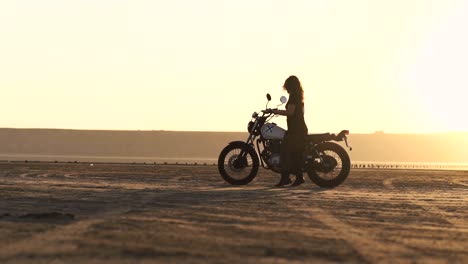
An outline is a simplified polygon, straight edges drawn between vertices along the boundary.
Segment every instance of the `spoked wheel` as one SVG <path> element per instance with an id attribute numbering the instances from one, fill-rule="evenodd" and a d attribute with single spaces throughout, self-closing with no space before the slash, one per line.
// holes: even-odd
<path id="1" fill-rule="evenodd" d="M 257 174 L 259 166 L 259 160 L 257 154 L 253 148 L 243 142 L 236 142 L 230 144 L 221 151 L 218 161 L 218 168 L 221 175 L 224 180 L 233 185 L 243 185 L 247 184 L 253 180 Z"/>
<path id="2" fill-rule="evenodd" d="M 325 142 L 325 143 L 318 145 L 316 149 L 321 155 L 322 159 L 317 158 L 307 166 L 307 173 L 312 182 L 313 182 L 319 186 L 328 188 L 335 187 L 343 183 L 348 176 L 350 171 L 350 159 L 346 151 L 338 144 L 330 142 Z"/>

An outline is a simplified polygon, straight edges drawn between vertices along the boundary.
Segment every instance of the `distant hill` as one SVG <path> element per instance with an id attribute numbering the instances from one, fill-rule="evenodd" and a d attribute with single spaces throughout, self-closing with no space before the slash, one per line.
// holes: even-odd
<path id="1" fill-rule="evenodd" d="M 120 158 L 122 160 L 143 157 L 149 157 L 170 158 L 174 160 L 201 159 L 216 160 L 221 149 L 230 141 L 247 139 L 247 133 L 233 132 L 188 132 L 166 131 L 120 131 L 86 130 L 38 129 L 16 129 L 2 128 L 0 132 L 0 157 L 13 157 L 20 160 L 32 156 L 40 155 L 49 156 L 68 156 Z M 353 161 L 399 162 L 443 162 L 468 163 L 468 133 L 453 133 L 414 135 L 374 133 L 376 134 L 350 134 L 349 139 L 354 151 L 350 152 Z"/>

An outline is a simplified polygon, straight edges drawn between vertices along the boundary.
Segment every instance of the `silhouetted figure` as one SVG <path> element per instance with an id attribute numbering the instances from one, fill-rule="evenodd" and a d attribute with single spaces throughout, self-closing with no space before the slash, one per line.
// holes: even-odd
<path id="1" fill-rule="evenodd" d="M 275 186 L 280 187 L 291 183 L 290 174 L 297 176 L 292 186 L 297 186 L 304 183 L 302 170 L 303 154 L 305 144 L 305 140 L 308 130 L 304 118 L 304 102 L 303 89 L 299 79 L 295 76 L 289 76 L 282 87 L 289 93 L 289 98 L 286 106 L 286 110 L 271 110 L 275 114 L 287 116 L 287 123 L 288 129 L 281 145 L 280 155 L 281 157 L 281 181 Z"/>

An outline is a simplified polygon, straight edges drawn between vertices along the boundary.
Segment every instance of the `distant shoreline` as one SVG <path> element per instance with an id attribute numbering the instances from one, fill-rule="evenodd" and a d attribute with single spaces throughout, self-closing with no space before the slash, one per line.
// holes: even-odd
<path id="1" fill-rule="evenodd" d="M 19 154 L 0 154 L 0 163 L 7 163 L 9 162 L 16 163 L 82 163 L 126 164 L 171 165 L 206 165 L 217 166 L 217 159 L 213 158 L 205 158 L 201 157 L 197 158 L 189 157 L 134 157 L 112 156 L 88 156 L 66 155 L 41 155 Z M 417 162 L 406 162 L 362 161 L 352 161 L 352 169 L 416 169 L 439 170 L 459 170 L 468 171 L 468 163 Z"/>
<path id="2" fill-rule="evenodd" d="M 214 158 L 207 158 L 199 157 L 195 158 L 191 157 L 141 157 L 119 156 L 95 156 L 73 155 L 57 155 L 23 154 L 0 154 L 0 160 L 5 161 L 25 161 L 56 162 L 54 161 L 63 162 L 94 162 L 123 163 L 182 163 L 214 163 L 218 160 Z"/>
<path id="3" fill-rule="evenodd" d="M 0 129 L 0 160 L 74 161 L 155 163 L 153 162 L 184 163 L 216 163 L 219 153 L 229 142 L 246 140 L 247 132 L 241 133 L 229 132 L 200 132 L 122 131 L 100 131 L 33 129 Z M 384 167 L 388 162 L 397 163 L 395 166 L 407 166 L 403 162 L 425 166 L 423 163 L 438 164 L 451 164 L 449 166 L 468 163 L 468 133 L 460 134 L 406 135 L 386 134 L 350 134 L 348 142 L 353 148 L 352 152 L 347 150 L 354 164 L 370 165 L 378 163 Z M 338 142 L 341 146 L 345 147 L 343 142 Z"/>

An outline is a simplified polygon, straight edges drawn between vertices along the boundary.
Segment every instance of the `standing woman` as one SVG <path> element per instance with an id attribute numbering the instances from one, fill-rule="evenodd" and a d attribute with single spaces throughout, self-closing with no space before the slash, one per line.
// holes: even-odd
<path id="1" fill-rule="evenodd" d="M 281 159 L 281 181 L 274 186 L 280 187 L 291 183 L 290 174 L 297 176 L 294 182 L 291 186 L 296 186 L 300 185 L 304 182 L 302 170 L 303 154 L 305 143 L 305 138 L 308 132 L 308 131 L 304 118 L 304 102 L 303 89 L 299 80 L 296 76 L 291 76 L 286 79 L 283 88 L 289 93 L 289 98 L 286 106 L 286 110 L 271 110 L 275 114 L 287 116 L 287 125 L 288 129 L 282 142 L 280 155 Z"/>

